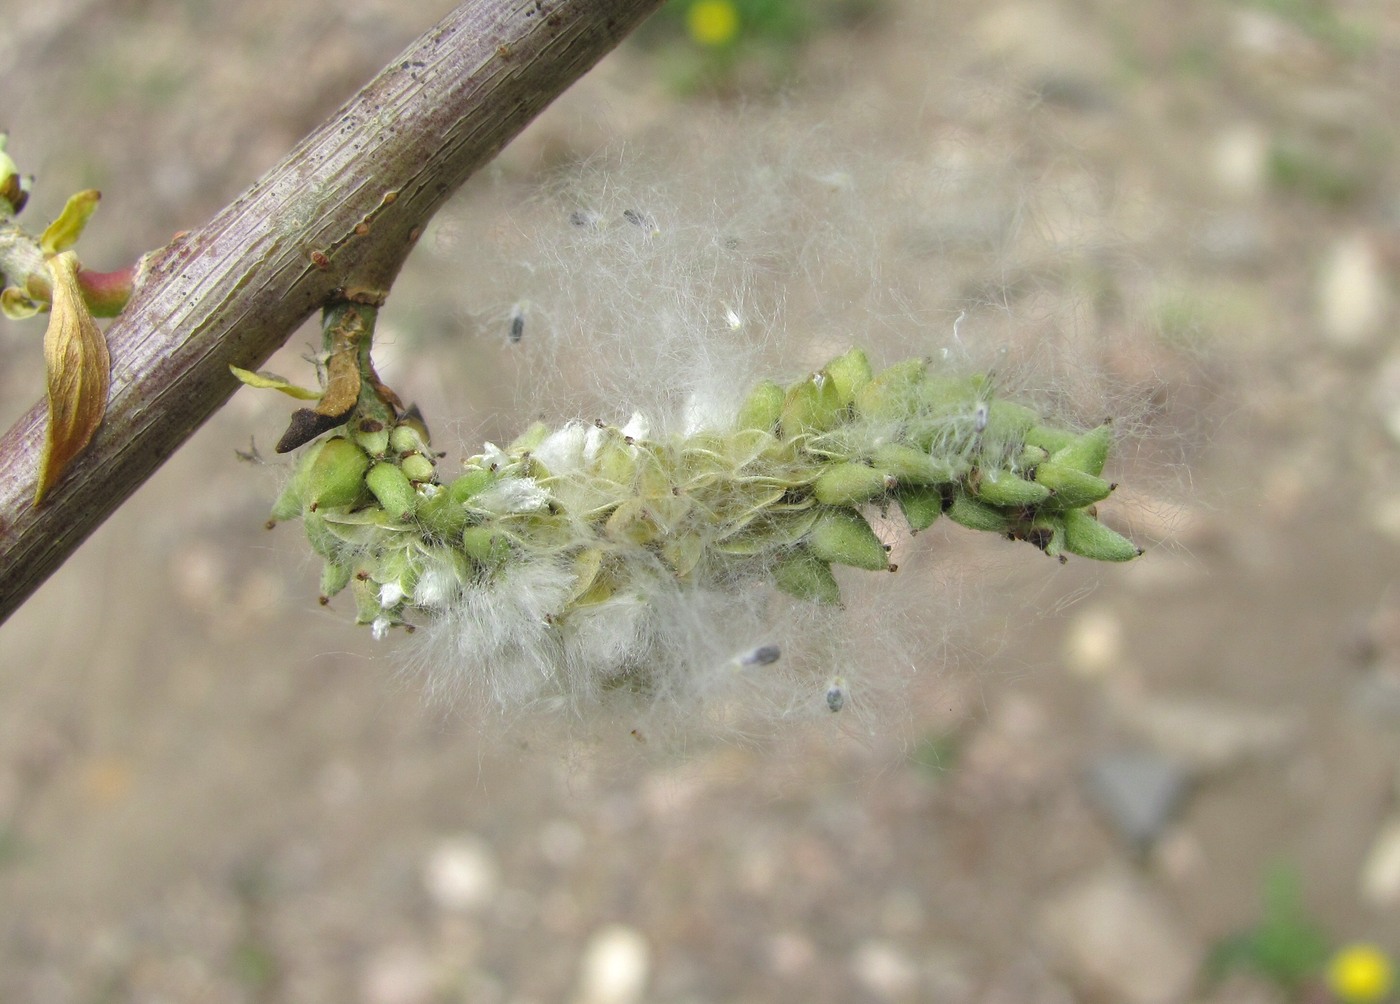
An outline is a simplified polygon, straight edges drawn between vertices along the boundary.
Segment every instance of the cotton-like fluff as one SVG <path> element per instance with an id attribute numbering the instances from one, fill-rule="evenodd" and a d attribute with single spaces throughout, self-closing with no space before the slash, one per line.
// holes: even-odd
<path id="1" fill-rule="evenodd" d="M 908 540 L 941 520 L 1027 543 L 1049 555 L 1126 560 L 1140 552 L 1095 517 L 1114 486 L 1101 476 L 1115 426 L 1076 427 L 1015 399 L 998 352 L 971 349 L 951 323 L 934 327 L 916 314 L 914 292 L 886 279 L 881 212 L 872 212 L 858 176 L 801 143 L 725 166 L 701 185 L 677 165 L 652 170 L 670 183 L 622 183 L 626 165 L 609 158 L 562 178 L 496 229 L 499 272 L 485 285 L 510 306 L 510 336 L 501 346 L 525 373 L 521 412 L 538 420 L 505 445 L 486 443 L 458 466 L 437 461 L 435 449 L 394 428 L 387 451 L 350 430 L 311 448 L 277 510 L 302 517 L 327 566 L 323 590 L 353 595 L 358 619 L 382 637 L 399 625 L 415 627 L 410 660 L 424 671 L 434 692 L 505 709 L 550 708 L 586 719 L 594 710 L 617 711 L 638 721 L 744 729 L 771 718 L 861 716 L 926 665 L 948 632 L 948 608 Z M 364 486 L 322 506 L 315 500 L 321 449 L 364 475 Z"/>

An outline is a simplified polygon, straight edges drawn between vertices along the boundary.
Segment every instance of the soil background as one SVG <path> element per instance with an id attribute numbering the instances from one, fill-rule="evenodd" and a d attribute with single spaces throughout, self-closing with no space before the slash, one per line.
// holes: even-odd
<path id="1" fill-rule="evenodd" d="M 739 116 L 819 123 L 832 144 L 890 161 L 892 185 L 916 183 L 898 245 L 947 281 L 947 314 L 1082 346 L 1098 371 L 1141 394 L 1143 419 L 1116 464 L 1112 518 L 1150 548 L 1128 567 L 1056 566 L 1023 546 L 950 533 L 927 551 L 922 583 L 953 583 L 957 626 L 923 653 L 902 714 L 659 751 L 571 739 L 503 742 L 462 711 L 430 704 L 384 644 L 316 603 L 317 574 L 294 528 L 262 529 L 276 480 L 234 456 L 279 436 L 286 403 L 241 391 L 0 630 L 0 1002 L 850 1002 L 1272 1001 L 1286 998 L 1261 975 L 1202 976 L 1213 945 L 1258 921 L 1271 868 L 1296 875 L 1306 916 L 1336 944 L 1361 938 L 1400 951 L 1400 599 L 1392 589 L 1400 540 L 1400 346 L 1395 339 L 1400 193 L 1394 96 L 1400 92 L 1400 15 L 1392 3 L 885 0 L 787 50 L 781 88 L 762 59 L 741 67 L 722 94 L 676 92 L 682 49 L 633 39 L 554 105 L 444 212 L 414 254 L 390 303 L 387 375 L 472 443 L 522 425 L 509 385 L 505 323 L 454 281 L 506 192 L 527 200 L 551 171 L 604 150 L 727 141 Z M 87 263 L 111 268 L 221 209 L 448 8 L 448 3 L 93 0 L 24 5 L 0 2 L 0 118 L 16 161 L 39 178 L 25 218 L 38 227 L 84 186 L 106 193 L 81 247 Z M 11 422 L 41 395 L 41 319 L 0 328 L 0 420 Z M 1114 814 L 1104 783 L 1127 765 L 1128 801 L 1161 813 L 1140 834 Z M 309 328 L 271 366 L 298 374 Z"/>

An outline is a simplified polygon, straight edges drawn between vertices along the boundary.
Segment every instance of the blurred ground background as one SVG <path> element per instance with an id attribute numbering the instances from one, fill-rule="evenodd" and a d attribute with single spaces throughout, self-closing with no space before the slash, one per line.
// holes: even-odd
<path id="1" fill-rule="evenodd" d="M 425 704 L 418 681 L 396 674 L 393 653 L 315 602 L 316 574 L 292 528 L 262 530 L 274 482 L 234 459 L 234 450 L 276 439 L 285 404 L 242 392 L 0 630 L 0 1002 L 870 1001 L 1067 1002 L 1277 1001 L 1334 946 L 1361 939 L 1400 951 L 1400 598 L 1392 587 L 1400 533 L 1400 348 L 1394 336 L 1400 217 L 1395 94 L 1400 93 L 1400 12 L 1390 3 L 1036 0 L 870 0 L 822 7 L 805 39 L 771 28 L 703 87 L 704 59 L 660 26 L 608 59 L 502 155 L 493 176 L 526 197 L 547 169 L 612 144 L 676 145 L 742 106 L 824 124 L 834 142 L 890 159 L 892 184 L 912 186 L 901 247 L 947 277 L 949 306 L 1043 338 L 1079 338 L 1105 372 L 1150 395 L 1143 437 L 1117 464 L 1117 519 L 1154 547 L 1130 567 L 1053 566 L 1022 546 L 958 538 L 927 558 L 930 578 L 971 565 L 952 643 L 928 651 L 905 716 L 884 726 L 799 728 L 750 745 L 703 744 L 679 754 L 602 755 L 588 745 L 484 742 L 470 717 Z M 83 243 L 85 261 L 109 268 L 219 210 L 450 6 L 445 2 L 193 3 L 87 0 L 41 5 L 0 2 L 0 118 L 16 160 L 39 177 L 27 218 L 41 226 L 71 190 L 99 186 L 107 196 Z M 470 185 L 417 249 L 391 302 L 394 378 L 472 442 L 519 426 L 515 403 L 499 389 L 504 339 L 452 281 L 487 214 Z M 40 395 L 40 321 L 0 328 L 0 418 L 9 423 Z M 1234 954 L 1248 964 L 1208 980 L 1222 941 L 1268 918 L 1275 924 Z M 1329 999 L 1302 977 L 1294 997 Z"/>

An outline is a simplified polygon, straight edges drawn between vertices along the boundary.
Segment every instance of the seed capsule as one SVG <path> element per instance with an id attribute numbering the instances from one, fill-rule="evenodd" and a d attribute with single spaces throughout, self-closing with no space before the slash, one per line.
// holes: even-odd
<path id="1" fill-rule="evenodd" d="M 912 531 L 918 532 L 926 529 L 934 523 L 942 512 L 943 502 L 942 494 L 936 487 L 926 486 L 902 486 L 895 492 L 895 497 Z"/>
<path id="2" fill-rule="evenodd" d="M 1075 468 L 1051 460 L 1038 465 L 1033 472 L 1037 482 L 1055 493 L 1054 498 L 1047 503 L 1059 509 L 1078 509 L 1106 498 L 1114 487 L 1104 479 Z"/>
<path id="3" fill-rule="evenodd" d="M 310 472 L 324 444 L 318 441 L 310 447 L 299 463 L 292 477 L 275 502 L 270 515 L 274 522 L 284 521 L 300 517 L 307 503 L 306 497 Z"/>
<path id="4" fill-rule="evenodd" d="M 946 511 L 949 518 L 963 526 L 977 530 L 999 533 L 1009 533 L 1013 528 L 1012 520 L 1003 512 L 992 506 L 977 500 L 959 491 Z"/>
<path id="5" fill-rule="evenodd" d="M 867 521 L 852 510 L 832 507 L 819 515 L 805 541 L 807 547 L 814 556 L 821 560 L 871 570 L 885 570 L 888 566 L 887 553 L 884 546 Z"/>
<path id="6" fill-rule="evenodd" d="M 320 508 L 350 506 L 361 496 L 370 459 L 363 450 L 346 438 L 337 436 L 327 440 L 316 455 L 307 476 L 305 499 L 308 510 L 314 511 Z"/>
<path id="7" fill-rule="evenodd" d="M 1112 427 L 1110 423 L 1105 423 L 1079 436 L 1067 445 L 1053 452 L 1050 458 L 1052 462 L 1095 476 L 1100 475 L 1106 462 L 1107 456 L 1113 440 Z"/>
<path id="8" fill-rule="evenodd" d="M 1040 483 L 1028 481 L 1006 470 L 984 470 L 979 471 L 980 477 L 969 479 L 975 483 L 975 495 L 982 501 L 998 507 L 1013 508 L 1035 505 L 1047 499 L 1052 493 L 1048 487 Z"/>
<path id="9" fill-rule="evenodd" d="M 481 564 L 496 565 L 509 556 L 510 548 L 508 538 L 498 530 L 483 525 L 473 525 L 465 528 L 462 535 L 463 549 L 469 557 Z"/>
<path id="10" fill-rule="evenodd" d="M 753 388 L 740 409 L 736 424 L 738 429 L 758 429 L 768 432 L 775 431 L 782 414 L 785 394 L 781 386 L 772 380 L 765 380 Z"/>
<path id="11" fill-rule="evenodd" d="M 877 374 L 855 393 L 853 404 L 856 412 L 867 419 L 877 420 L 900 420 L 909 416 L 917 396 L 917 390 L 924 378 L 927 368 L 927 361 L 923 359 L 911 359 L 894 364 Z"/>
<path id="12" fill-rule="evenodd" d="M 431 482 L 435 475 L 435 465 L 431 459 L 420 453 L 413 453 L 401 459 L 400 466 L 404 474 L 410 481 L 422 483 Z"/>
<path id="13" fill-rule="evenodd" d="M 454 503 L 459 505 L 467 501 L 487 487 L 496 478 L 492 471 L 480 468 L 475 468 L 468 471 L 450 483 L 446 489 L 446 496 Z"/>
<path id="14" fill-rule="evenodd" d="M 774 583 L 781 590 L 799 599 L 825 604 L 838 604 L 840 600 L 839 588 L 828 562 L 820 560 L 804 548 L 797 548 L 778 561 L 773 568 Z"/>
<path id="15" fill-rule="evenodd" d="M 783 436 L 787 438 L 824 432 L 836 424 L 842 406 L 835 383 L 822 374 L 815 374 L 789 387 L 786 393 L 781 413 L 780 424 Z"/>
<path id="16" fill-rule="evenodd" d="M 373 464 L 365 478 L 365 482 L 384 510 L 396 521 L 402 521 L 412 514 L 417 501 L 417 494 L 403 470 L 392 462 L 382 461 Z"/>
<path id="17" fill-rule="evenodd" d="M 348 562 L 327 561 L 323 566 L 320 585 L 320 595 L 328 600 L 344 589 L 350 583 L 354 570 L 353 565 Z"/>
<path id="18" fill-rule="evenodd" d="M 900 485 L 934 485 L 950 483 L 956 480 L 960 472 L 949 461 L 933 456 L 928 452 L 898 443 L 886 443 L 877 447 L 871 455 L 871 462 L 874 467 L 895 477 Z"/>
<path id="19" fill-rule="evenodd" d="M 376 457 L 382 456 L 389 451 L 390 443 L 390 432 L 380 421 L 370 419 L 366 419 L 359 423 L 353 423 L 350 430 L 354 441 L 371 456 Z"/>
<path id="20" fill-rule="evenodd" d="M 390 433 L 389 445 L 393 452 L 402 455 L 416 452 L 420 453 L 425 452 L 430 448 L 425 436 L 413 425 L 406 422 L 399 422 Z"/>
<path id="21" fill-rule="evenodd" d="M 1035 425 L 1025 433 L 1024 440 L 1026 444 L 1039 447 L 1052 454 L 1070 445 L 1077 437 L 1073 432 L 1044 425 Z"/>
<path id="22" fill-rule="evenodd" d="M 835 386 L 838 398 L 842 407 L 850 406 L 857 392 L 871 381 L 873 374 L 869 361 L 864 351 L 858 347 L 853 347 L 844 354 L 827 363 L 823 371 Z"/>
<path id="23" fill-rule="evenodd" d="M 1126 561 L 1142 555 L 1142 550 L 1125 537 L 1103 524 L 1083 510 L 1076 509 L 1064 514 L 1065 536 L 1064 546 L 1066 551 L 1091 559 L 1105 561 Z"/>
<path id="24" fill-rule="evenodd" d="M 858 504 L 884 494 L 894 488 L 897 482 L 893 476 L 881 470 L 856 462 L 846 462 L 831 465 L 825 468 L 813 484 L 813 494 L 823 504 L 841 506 Z"/>

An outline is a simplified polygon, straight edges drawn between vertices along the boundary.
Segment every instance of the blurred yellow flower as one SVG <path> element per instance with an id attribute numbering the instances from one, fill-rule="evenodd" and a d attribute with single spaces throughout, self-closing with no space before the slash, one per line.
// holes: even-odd
<path id="1" fill-rule="evenodd" d="M 1392 988 L 1394 975 L 1391 960 L 1385 952 L 1372 944 L 1354 944 L 1341 949 L 1330 961 L 1327 972 L 1328 983 L 1335 995 L 1346 1004 L 1372 1004 L 1388 997 Z"/>
<path id="2" fill-rule="evenodd" d="M 688 8 L 686 16 L 687 29 L 693 40 L 702 45 L 717 46 L 726 44 L 733 40 L 739 29 L 739 13 L 734 3 L 729 0 L 698 0 Z"/>

